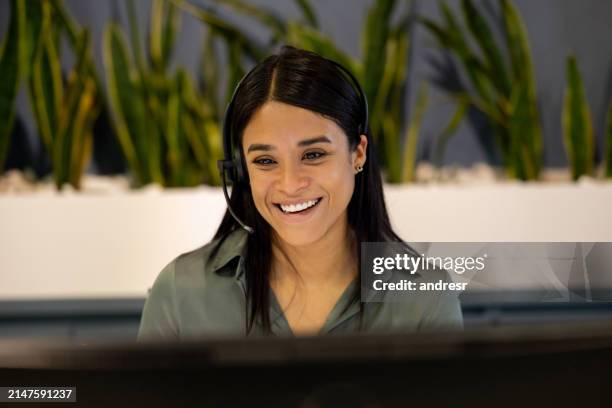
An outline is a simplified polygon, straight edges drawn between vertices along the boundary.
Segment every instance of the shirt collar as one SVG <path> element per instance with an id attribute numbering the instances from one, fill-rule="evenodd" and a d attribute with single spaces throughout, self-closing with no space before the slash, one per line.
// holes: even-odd
<path id="1" fill-rule="evenodd" d="M 237 258 L 239 259 L 234 270 L 231 271 L 231 276 L 237 278 L 241 278 L 244 273 L 243 263 L 246 252 L 248 233 L 241 228 L 238 228 L 228 234 L 227 238 L 222 243 L 213 261 L 212 268 L 215 273 L 220 274 L 223 269 L 232 261 Z"/>

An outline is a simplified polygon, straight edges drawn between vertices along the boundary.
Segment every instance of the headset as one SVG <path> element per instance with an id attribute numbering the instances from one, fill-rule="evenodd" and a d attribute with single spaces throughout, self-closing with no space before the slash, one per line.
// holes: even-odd
<path id="1" fill-rule="evenodd" d="M 224 159 L 216 161 L 220 173 L 224 194 L 228 210 L 237 223 L 250 234 L 254 233 L 254 229 L 243 222 L 233 211 L 227 190 L 226 175 L 233 184 L 248 183 L 247 174 L 242 164 L 240 149 L 233 149 L 232 142 L 232 125 L 234 105 L 236 96 L 243 83 L 249 75 L 256 69 L 252 68 L 238 83 L 227 106 L 223 122 L 223 139 Z M 334 65 L 352 81 L 359 96 L 362 108 L 363 114 L 362 120 L 358 128 L 359 134 L 367 134 L 368 130 L 368 105 L 365 93 L 354 75 L 346 68 L 333 60 L 325 59 Z"/>

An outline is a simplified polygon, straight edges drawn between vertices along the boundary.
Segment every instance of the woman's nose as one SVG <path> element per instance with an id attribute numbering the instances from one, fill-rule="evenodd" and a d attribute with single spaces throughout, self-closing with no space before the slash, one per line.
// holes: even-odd
<path id="1" fill-rule="evenodd" d="M 281 173 L 279 179 L 278 188 L 285 193 L 289 195 L 293 194 L 299 191 L 304 188 L 308 186 L 308 181 L 307 177 L 301 169 L 299 165 L 293 164 L 287 164 L 280 169 Z"/>

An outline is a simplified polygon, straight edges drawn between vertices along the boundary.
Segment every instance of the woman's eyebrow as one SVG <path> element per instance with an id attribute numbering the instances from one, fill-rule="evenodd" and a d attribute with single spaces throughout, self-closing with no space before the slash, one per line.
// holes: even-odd
<path id="1" fill-rule="evenodd" d="M 299 147 L 307 146 L 318 143 L 327 143 L 331 144 L 332 143 L 330 139 L 326 136 L 325 135 L 321 135 L 313 138 L 303 140 L 297 143 Z"/>
<path id="2" fill-rule="evenodd" d="M 320 143 L 333 143 L 327 136 L 323 135 L 299 141 L 297 144 L 300 147 L 309 146 L 313 144 Z M 247 153 L 254 151 L 268 151 L 276 149 L 273 145 L 266 144 L 251 144 L 248 148 Z"/>
<path id="3" fill-rule="evenodd" d="M 246 152 L 249 153 L 253 151 L 269 151 L 275 149 L 272 145 L 266 144 L 251 144 Z"/>

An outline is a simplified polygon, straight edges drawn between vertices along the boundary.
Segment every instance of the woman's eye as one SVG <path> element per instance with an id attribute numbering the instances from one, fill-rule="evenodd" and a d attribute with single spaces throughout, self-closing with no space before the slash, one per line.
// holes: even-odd
<path id="1" fill-rule="evenodd" d="M 268 158 L 260 158 L 262 159 L 257 159 L 253 161 L 253 163 L 261 165 L 269 165 L 274 163 L 274 161 Z"/>
<path id="2" fill-rule="evenodd" d="M 321 152 L 308 152 L 303 156 L 309 160 L 314 160 L 322 157 L 325 156 L 325 153 Z"/>

